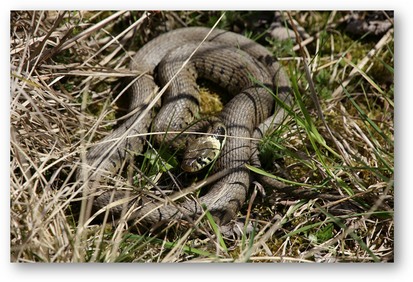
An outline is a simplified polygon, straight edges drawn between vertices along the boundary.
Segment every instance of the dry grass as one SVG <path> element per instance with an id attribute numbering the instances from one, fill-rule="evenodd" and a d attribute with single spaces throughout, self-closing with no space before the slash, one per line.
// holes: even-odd
<path id="1" fill-rule="evenodd" d="M 220 239 L 207 219 L 197 226 L 205 234 L 201 237 L 195 236 L 192 228 L 184 231 L 170 228 L 160 235 L 135 233 L 127 228 L 95 224 L 79 229 L 74 193 L 73 174 L 82 155 L 89 145 L 109 133 L 117 117 L 122 115 L 122 104 L 114 99 L 123 88 L 121 77 L 134 75 L 127 68 L 131 56 L 141 45 L 161 32 L 163 26 L 174 28 L 182 25 L 213 25 L 221 12 L 165 12 L 147 13 L 121 12 L 88 12 L 20 11 L 11 13 L 10 77 L 11 81 L 11 138 L 10 213 L 11 247 L 10 260 L 14 262 L 72 262 L 95 261 L 178 262 L 182 261 L 319 262 L 345 261 L 362 262 L 393 260 L 393 192 L 394 147 L 393 36 L 392 32 L 376 37 L 349 36 L 343 32 L 342 24 L 349 14 L 330 12 L 308 12 L 292 13 L 292 18 L 302 25 L 310 36 L 300 47 L 272 42 L 268 45 L 285 64 L 293 83 L 296 104 L 288 124 L 264 146 L 263 153 L 270 163 L 266 168 L 281 180 L 338 192 L 348 197 L 343 203 L 315 200 L 295 200 L 267 190 L 267 197 L 251 199 L 241 211 L 240 219 L 247 215 L 258 231 L 235 239 Z M 220 24 L 224 28 L 245 29 L 256 37 L 267 23 L 255 24 L 257 18 L 265 19 L 269 14 L 228 12 Z M 280 168 L 274 169 L 271 160 L 276 160 Z M 306 73 L 304 57 L 308 67 Z"/>

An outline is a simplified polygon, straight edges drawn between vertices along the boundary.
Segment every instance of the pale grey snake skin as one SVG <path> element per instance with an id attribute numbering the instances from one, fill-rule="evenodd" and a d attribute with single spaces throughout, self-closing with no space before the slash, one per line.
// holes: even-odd
<path id="1" fill-rule="evenodd" d="M 140 113 L 146 109 L 156 93 L 157 86 L 153 77 L 159 68 L 159 80 L 163 83 L 169 81 L 211 29 L 202 27 L 193 27 L 174 30 L 161 35 L 144 45 L 133 58 L 130 67 L 142 74 L 131 87 L 129 112 L 135 111 L 133 115 L 100 142 L 92 147 L 87 153 L 86 161 L 87 165 L 78 170 L 77 178 L 82 184 L 83 195 L 89 198 L 87 217 L 94 211 L 102 211 L 115 200 L 124 204 L 111 206 L 110 215 L 114 218 L 118 218 L 129 209 L 131 218 L 135 219 L 140 225 L 148 228 L 175 219 L 194 219 L 204 212 L 204 206 L 212 214 L 218 225 L 224 225 L 234 218 L 246 199 L 252 179 L 251 172 L 244 166 L 251 161 L 252 150 L 257 144 L 248 138 L 261 135 L 267 126 L 261 126 L 260 130 L 256 130 L 260 124 L 266 120 L 276 124 L 280 123 L 284 117 L 284 111 L 278 107 L 272 94 L 260 84 L 272 89 L 287 106 L 291 103 L 290 83 L 285 71 L 266 48 L 241 35 L 215 28 L 188 63 L 171 83 L 163 100 L 164 105 L 156 104 L 143 118 Z M 231 172 L 213 184 L 205 195 L 198 198 L 189 198 L 177 203 L 163 203 L 146 195 L 137 195 L 132 191 L 103 188 L 104 178 L 115 175 L 124 161 L 133 159 L 129 152 L 142 152 L 146 143 L 144 133 L 148 132 L 153 121 L 155 131 L 181 131 L 194 121 L 198 114 L 199 102 L 195 82 L 197 76 L 209 79 L 223 87 L 234 96 L 226 105 L 220 116 L 227 128 L 228 137 L 224 148 L 214 167 L 215 172 L 231 168 Z M 143 136 L 123 139 L 111 150 L 116 140 L 124 135 L 144 134 Z M 278 113 L 275 119 L 269 119 L 276 109 Z M 131 196 L 132 201 L 124 200 Z"/>

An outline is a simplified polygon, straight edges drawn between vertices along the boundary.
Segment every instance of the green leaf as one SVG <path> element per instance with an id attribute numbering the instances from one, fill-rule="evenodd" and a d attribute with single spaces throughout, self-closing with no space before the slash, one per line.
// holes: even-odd
<path id="1" fill-rule="evenodd" d="M 333 238 L 334 234 L 333 235 L 334 225 L 335 224 L 331 223 L 327 224 L 327 225 L 316 232 L 315 235 L 317 239 L 318 240 L 316 241 L 321 243 Z"/>
<path id="2" fill-rule="evenodd" d="M 175 157 L 169 154 L 164 151 L 161 151 L 157 152 L 151 149 L 142 154 L 144 155 L 144 156 L 154 168 L 155 171 L 160 171 L 165 172 L 170 170 L 178 165 L 178 162 Z"/>

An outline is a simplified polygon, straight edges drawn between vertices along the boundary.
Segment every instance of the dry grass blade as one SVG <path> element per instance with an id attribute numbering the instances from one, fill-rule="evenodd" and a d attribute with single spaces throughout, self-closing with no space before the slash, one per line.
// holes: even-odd
<path id="1" fill-rule="evenodd" d="M 350 73 L 347 79 L 341 83 L 341 85 L 333 92 L 332 97 L 336 99 L 340 98 L 345 88 L 351 81 L 355 76 L 356 74 L 361 73 L 361 71 L 370 60 L 385 46 L 392 40 L 392 36 L 394 31 L 393 29 L 389 29 L 387 32 L 374 47 L 374 48 L 370 50 L 366 56 L 355 66 L 353 64 L 353 69 Z"/>
<path id="2" fill-rule="evenodd" d="M 73 46 L 76 42 L 81 40 L 86 37 L 92 35 L 92 34 L 100 29 L 105 26 L 112 21 L 116 19 L 125 13 L 127 12 L 125 11 L 119 11 L 115 13 L 106 18 L 100 22 L 94 25 L 75 36 L 68 40 L 63 43 L 59 50 L 60 51 L 67 49 Z"/>

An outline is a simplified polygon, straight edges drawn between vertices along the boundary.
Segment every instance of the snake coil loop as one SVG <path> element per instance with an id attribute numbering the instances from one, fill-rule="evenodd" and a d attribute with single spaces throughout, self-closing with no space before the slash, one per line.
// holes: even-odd
<path id="1" fill-rule="evenodd" d="M 255 143 L 250 141 L 255 129 L 275 111 L 281 111 L 276 105 L 272 93 L 264 85 L 269 86 L 287 105 L 291 100 L 289 79 L 282 68 L 266 48 L 239 34 L 217 29 L 210 32 L 210 28 L 194 27 L 179 29 L 163 34 L 144 45 L 137 53 L 131 63 L 131 69 L 143 74 L 131 86 L 129 112 L 135 112 L 127 120 L 87 152 L 86 165 L 78 170 L 77 177 L 78 181 L 89 180 L 81 186 L 89 201 L 87 217 L 94 211 L 101 213 L 108 208 L 113 218 L 118 218 L 127 211 L 136 224 L 147 228 L 175 219 L 186 218 L 195 218 L 202 214 L 205 206 L 215 219 L 218 225 L 224 225 L 234 218 L 245 201 L 251 182 L 251 172 L 244 166 L 250 161 Z M 166 204 L 147 195 L 119 188 L 103 188 L 107 177 L 116 174 L 123 162 L 132 158 L 131 152 L 143 152 L 146 134 L 152 123 L 156 131 L 181 131 L 193 123 L 198 115 L 199 100 L 197 92 L 196 80 L 198 76 L 213 80 L 235 96 L 225 106 L 219 117 L 226 127 L 218 126 L 210 132 L 211 136 L 194 147 L 189 146 L 190 153 L 199 152 L 201 147 L 210 150 L 199 158 L 190 154 L 182 165 L 184 169 L 194 169 L 216 157 L 218 151 L 222 151 L 213 167 L 214 172 L 230 170 L 228 174 L 213 184 L 205 195 L 197 199 L 190 197 L 177 204 Z M 170 83 L 162 103 L 156 103 L 152 110 L 148 109 L 158 88 L 153 77 L 156 67 L 162 84 Z M 284 116 L 277 113 L 275 123 L 279 123 Z M 168 133 L 167 138 L 173 139 L 177 136 Z M 186 64 L 184 64 L 193 52 L 194 54 Z M 176 127 L 168 128 L 171 124 Z"/>

